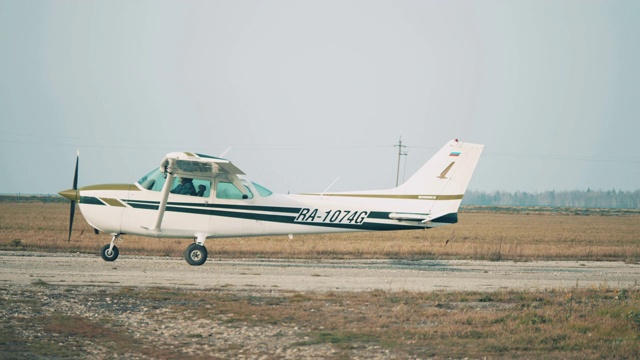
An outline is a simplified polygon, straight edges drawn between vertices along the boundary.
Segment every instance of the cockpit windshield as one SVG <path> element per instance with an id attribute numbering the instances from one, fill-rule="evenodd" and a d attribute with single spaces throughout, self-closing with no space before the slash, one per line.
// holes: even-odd
<path id="1" fill-rule="evenodd" d="M 166 181 L 165 175 L 158 167 L 140 179 L 137 183 L 141 185 L 144 189 L 155 191 L 161 191 Z"/>

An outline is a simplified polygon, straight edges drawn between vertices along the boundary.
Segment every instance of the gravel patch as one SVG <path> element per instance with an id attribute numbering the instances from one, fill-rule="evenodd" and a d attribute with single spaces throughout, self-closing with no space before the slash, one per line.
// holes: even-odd
<path id="1" fill-rule="evenodd" d="M 193 315 L 199 311 L 197 304 L 169 298 L 148 298 L 135 292 L 143 293 L 149 289 L 126 289 L 132 295 L 127 297 L 117 288 L 106 288 L 91 286 L 59 286 L 37 281 L 30 285 L 4 285 L 0 287 L 0 316 L 3 320 L 0 328 L 3 334 L 12 334 L 0 348 L 0 359 L 21 358 L 151 359 L 180 357 L 218 359 L 301 359 L 347 358 L 356 359 L 390 359 L 398 356 L 376 347 L 337 348 L 328 343 L 313 344 L 309 336 L 308 329 L 292 324 L 267 324 L 234 320 L 227 314 L 219 314 L 204 319 Z M 72 330 L 59 331 L 66 324 Z M 67 323 L 73 320 L 76 324 L 77 329 Z M 192 310 L 178 310 L 186 307 Z"/>

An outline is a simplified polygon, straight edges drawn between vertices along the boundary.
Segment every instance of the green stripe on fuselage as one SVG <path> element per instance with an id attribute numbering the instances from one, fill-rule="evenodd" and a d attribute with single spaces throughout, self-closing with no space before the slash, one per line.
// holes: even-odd
<path id="1" fill-rule="evenodd" d="M 218 204 L 207 204 L 183 202 L 169 202 L 167 206 L 185 206 L 203 208 L 212 208 L 240 210 L 263 211 L 289 213 L 296 214 L 300 212 L 301 208 L 268 206 L 246 205 Z M 157 209 L 159 205 L 159 201 L 131 200 L 126 201 L 131 207 L 144 208 L 153 208 Z"/>
<path id="2" fill-rule="evenodd" d="M 261 206 L 217 204 L 170 203 L 166 207 L 167 212 L 175 212 L 251 220 L 280 223 L 304 225 L 340 229 L 365 230 L 369 231 L 420 229 L 424 229 L 425 225 L 397 224 L 390 224 L 370 222 L 365 222 L 361 224 L 317 222 L 295 222 L 297 215 L 302 208 Z M 149 210 L 157 210 L 159 206 L 159 202 L 147 201 L 127 201 L 128 205 L 134 208 Z M 389 220 L 389 212 L 371 212 L 369 218 L 383 219 Z M 245 212 L 240 210 L 246 210 L 280 213 L 276 214 Z M 230 210 L 238 210 L 240 211 L 228 211 Z"/>
<path id="3" fill-rule="evenodd" d="M 81 204 L 96 205 L 105 206 L 105 204 L 97 198 L 96 197 L 82 196 L 80 198 L 80 202 Z"/>

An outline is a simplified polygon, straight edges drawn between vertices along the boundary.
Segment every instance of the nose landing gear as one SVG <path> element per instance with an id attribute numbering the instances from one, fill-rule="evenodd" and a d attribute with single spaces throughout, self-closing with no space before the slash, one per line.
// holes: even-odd
<path id="1" fill-rule="evenodd" d="M 121 234 L 114 234 L 110 244 L 105 245 L 101 250 L 100 254 L 103 260 L 111 262 L 116 260 L 119 256 L 119 252 L 118 248 L 114 245 L 115 241 L 115 240 L 120 239 Z"/>

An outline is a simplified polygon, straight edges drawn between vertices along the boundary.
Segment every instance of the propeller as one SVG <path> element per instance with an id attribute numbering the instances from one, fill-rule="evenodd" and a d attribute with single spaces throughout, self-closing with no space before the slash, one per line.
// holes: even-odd
<path id="1" fill-rule="evenodd" d="M 78 150 L 76 161 L 74 176 L 72 189 L 67 190 L 59 192 L 60 195 L 67 198 L 71 200 L 70 210 L 69 231 L 68 238 L 68 242 L 70 242 L 72 231 L 75 212 L 76 207 L 76 203 L 78 200 L 78 189 L 77 185 L 78 179 L 79 155 L 79 151 Z"/>
<path id="2" fill-rule="evenodd" d="M 72 200 L 71 202 L 70 209 L 70 216 L 69 229 L 68 242 L 70 242 L 70 240 L 72 232 L 73 222 L 75 213 L 76 205 L 76 200 Z M 76 191 L 77 191 L 78 174 L 79 162 L 79 152 L 78 150 L 77 155 L 75 169 L 74 174 L 73 185 L 72 189 Z M 77 194 L 76 197 L 77 199 Z"/>

